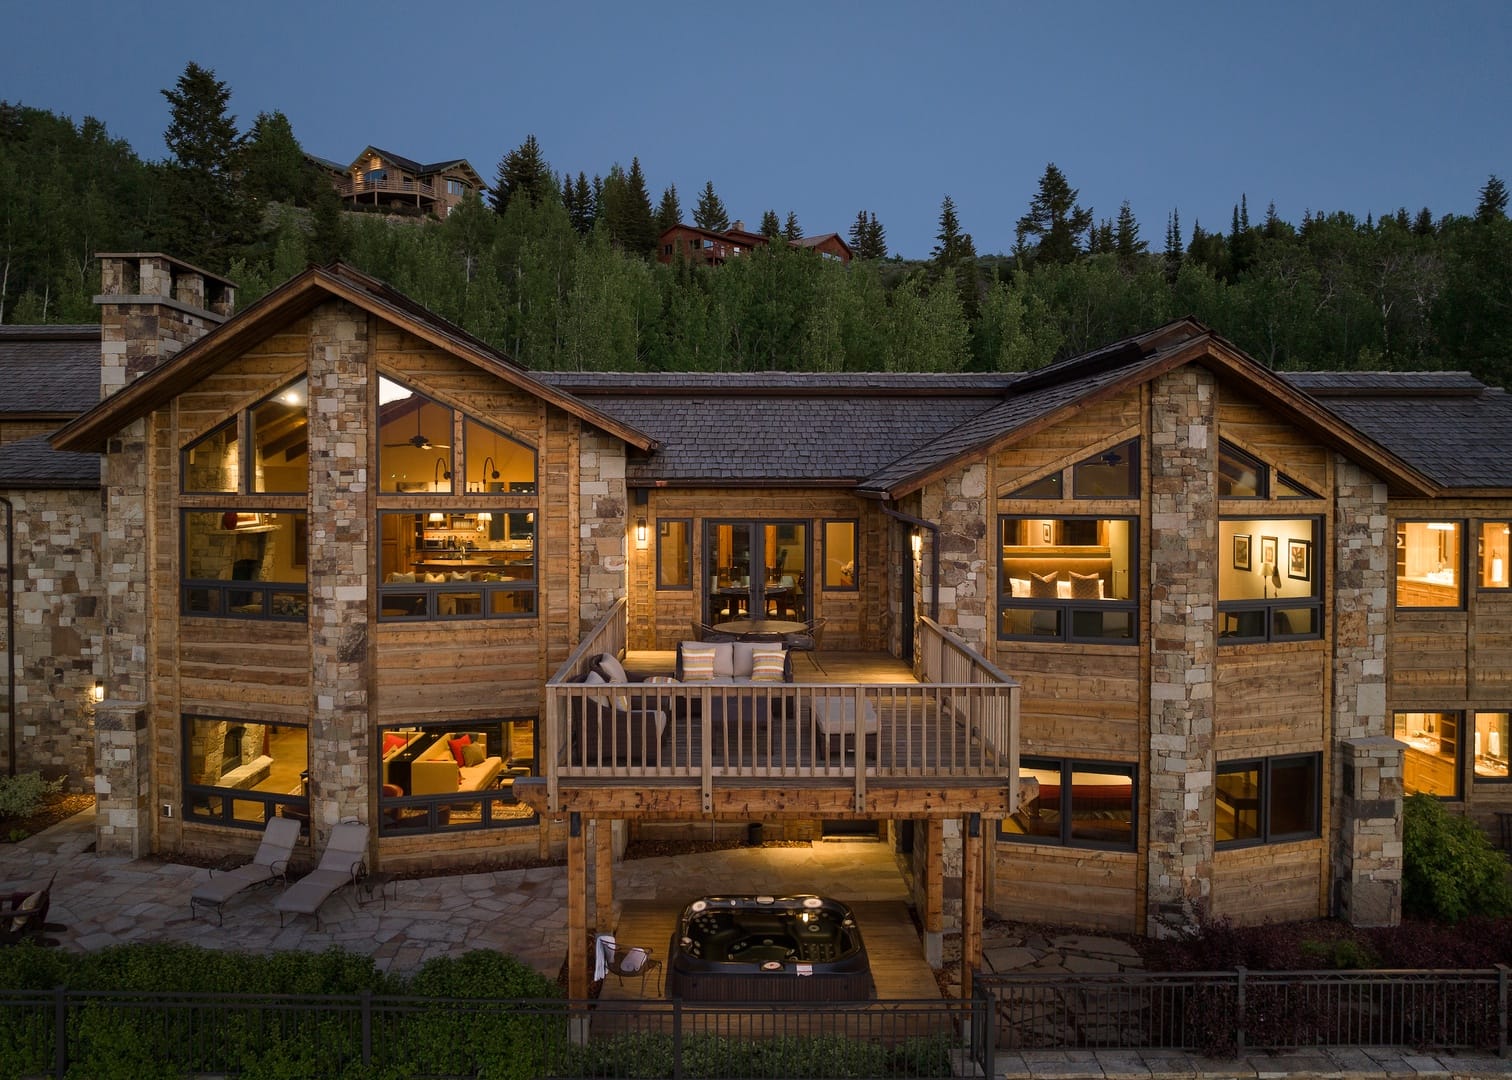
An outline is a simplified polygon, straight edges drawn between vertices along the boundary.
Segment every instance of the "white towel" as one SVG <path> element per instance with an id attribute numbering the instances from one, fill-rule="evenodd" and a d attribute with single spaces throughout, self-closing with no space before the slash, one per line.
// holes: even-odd
<path id="1" fill-rule="evenodd" d="M 594 981 L 602 981 L 608 973 L 608 965 L 614 954 L 616 943 L 614 936 L 609 934 L 602 934 L 597 936 L 595 944 L 595 968 Z"/>

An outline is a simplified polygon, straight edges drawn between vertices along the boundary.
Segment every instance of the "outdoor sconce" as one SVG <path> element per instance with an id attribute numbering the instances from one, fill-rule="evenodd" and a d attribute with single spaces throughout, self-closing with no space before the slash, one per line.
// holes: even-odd
<path id="1" fill-rule="evenodd" d="M 438 455 L 433 472 L 433 490 L 440 490 L 440 483 L 442 479 L 450 480 L 452 476 L 451 471 L 446 468 L 446 459 Z"/>
<path id="2" fill-rule="evenodd" d="M 914 560 L 921 558 L 922 548 L 922 533 L 916 529 L 910 533 L 910 541 Z"/>
<path id="3" fill-rule="evenodd" d="M 91 692 L 92 699 L 95 703 L 99 703 L 103 701 L 105 696 L 105 688 L 102 681 L 96 681 L 93 686 Z"/>
<path id="4" fill-rule="evenodd" d="M 637 519 L 635 533 L 636 531 L 636 542 L 638 547 L 643 548 L 647 547 L 647 524 L 646 519 L 642 517 Z"/>

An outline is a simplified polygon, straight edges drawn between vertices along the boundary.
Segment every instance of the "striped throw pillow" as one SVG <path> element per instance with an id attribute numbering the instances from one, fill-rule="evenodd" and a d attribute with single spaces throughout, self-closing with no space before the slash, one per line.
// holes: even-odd
<path id="1" fill-rule="evenodd" d="M 714 678 L 716 648 L 712 646 L 690 646 L 685 644 L 682 649 L 682 677 L 684 682 L 707 681 Z"/>
<path id="2" fill-rule="evenodd" d="M 753 682 L 780 682 L 784 680 L 785 650 L 779 646 L 770 648 L 757 648 L 752 651 L 752 671 L 751 678 Z"/>

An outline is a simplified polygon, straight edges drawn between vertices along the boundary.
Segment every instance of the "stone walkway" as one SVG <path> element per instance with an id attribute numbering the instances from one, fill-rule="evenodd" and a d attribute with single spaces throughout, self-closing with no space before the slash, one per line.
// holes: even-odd
<path id="1" fill-rule="evenodd" d="M 0 845 L 0 882 L 10 885 L 56 876 L 48 932 L 61 948 L 83 951 L 123 942 L 190 942 L 217 949 L 319 951 L 334 945 L 372 956 L 380 970 L 411 971 L 433 958 L 486 947 L 515 955 L 549 978 L 557 978 L 565 957 L 566 874 L 561 866 L 398 881 L 396 898 L 359 904 L 349 890 L 327 901 L 319 931 L 310 918 L 299 917 L 283 928 L 271 906 L 272 890 L 250 890 L 226 906 L 224 925 L 188 914 L 188 893 L 206 870 L 165 862 L 94 855 L 92 813 L 85 813 L 15 845 Z M 1512 1062 L 1485 1055 L 1430 1055 L 1368 1048 L 1252 1056 L 1235 1061 L 1216 1061 L 1174 1052 L 1090 1051 L 998 1051 L 996 1075 L 1007 1080 L 1220 1080 L 1224 1078 L 1319 1077 L 1357 1079 L 1512 1077 Z M 654 899 L 752 890 L 746 883 L 760 880 L 764 892 L 814 891 L 859 900 L 887 900 L 907 895 L 891 853 L 884 844 L 852 843 L 805 847 L 740 848 L 689 856 L 636 860 L 616 866 L 616 888 L 621 899 Z M 984 966 L 991 971 L 1112 972 L 1140 968 L 1138 953 L 1117 939 L 1081 934 L 1050 935 L 1024 931 L 984 942 Z"/>

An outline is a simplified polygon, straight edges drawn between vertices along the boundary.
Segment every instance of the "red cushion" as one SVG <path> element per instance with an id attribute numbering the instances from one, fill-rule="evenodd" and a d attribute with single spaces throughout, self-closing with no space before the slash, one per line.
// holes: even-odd
<path id="1" fill-rule="evenodd" d="M 472 743 L 470 735 L 463 735 L 457 738 L 448 740 L 448 744 L 459 768 L 463 765 L 462 754 L 462 749 Z"/>
<path id="2" fill-rule="evenodd" d="M 405 746 L 408 740 L 405 736 L 392 733 L 384 734 L 383 749 L 383 754 L 387 754 L 396 749 Z"/>

